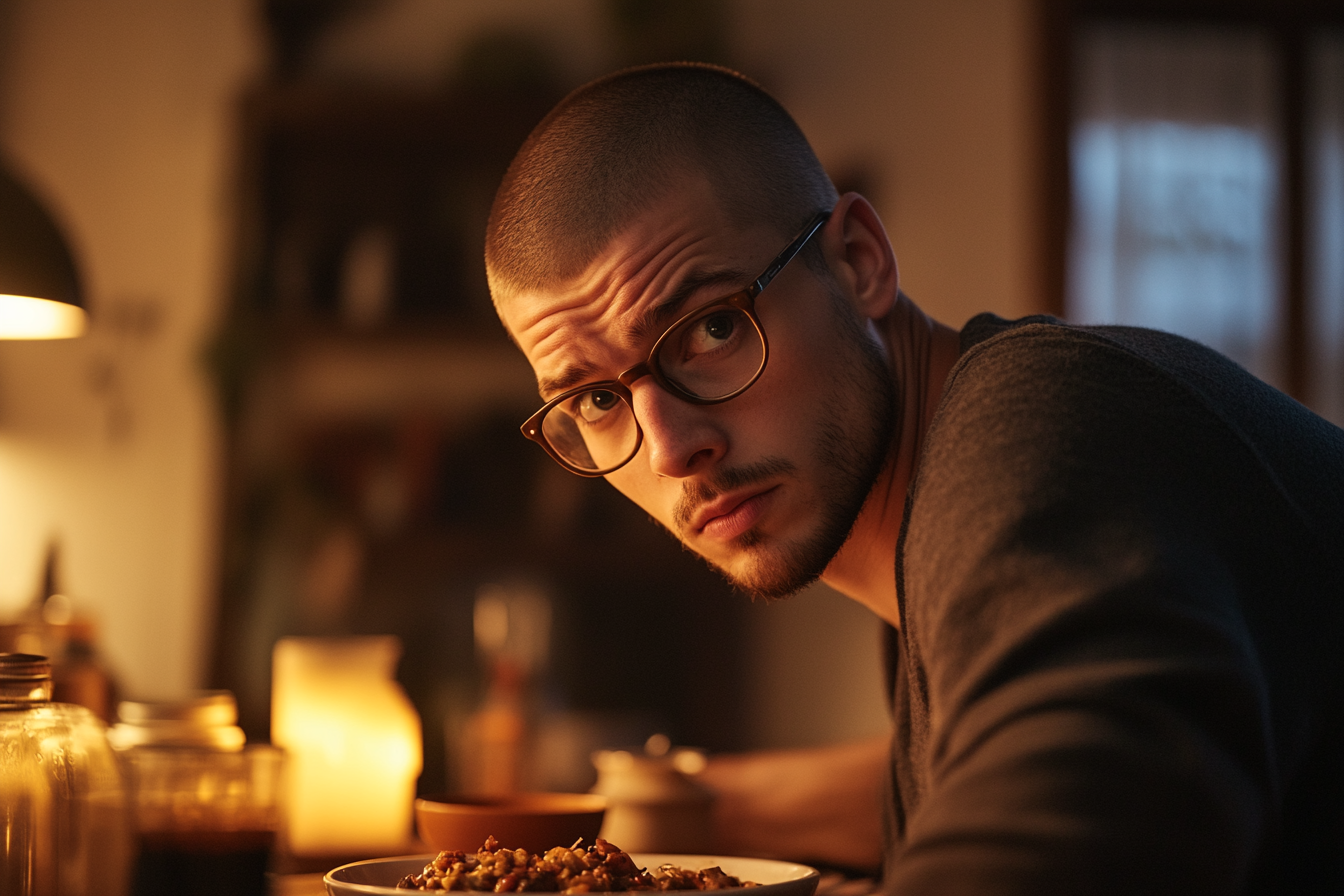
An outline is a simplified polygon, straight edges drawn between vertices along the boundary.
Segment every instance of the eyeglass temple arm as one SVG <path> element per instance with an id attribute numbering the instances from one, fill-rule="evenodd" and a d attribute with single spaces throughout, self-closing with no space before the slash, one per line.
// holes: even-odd
<path id="1" fill-rule="evenodd" d="M 785 249 L 772 265 L 748 288 L 749 293 L 753 299 L 767 286 L 793 258 L 829 218 L 831 211 L 822 211 L 813 217 L 798 235 Z"/>

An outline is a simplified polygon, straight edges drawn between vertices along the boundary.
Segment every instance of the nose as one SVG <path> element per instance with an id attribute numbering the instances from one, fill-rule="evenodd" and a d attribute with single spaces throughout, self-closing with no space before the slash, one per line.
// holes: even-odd
<path id="1" fill-rule="evenodd" d="M 727 452 L 727 438 L 710 407 L 693 405 L 674 396 L 657 384 L 652 377 L 644 377 L 630 387 L 636 416 L 643 433 L 642 454 L 646 454 L 651 468 L 659 477 L 684 478 L 710 467 Z"/>

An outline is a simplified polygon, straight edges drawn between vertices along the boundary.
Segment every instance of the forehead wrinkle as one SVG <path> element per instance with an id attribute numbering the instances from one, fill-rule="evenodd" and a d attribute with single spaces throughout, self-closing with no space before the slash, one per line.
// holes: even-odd
<path id="1" fill-rule="evenodd" d="M 525 321 L 520 329 L 529 334 L 533 366 L 537 373 L 539 393 L 544 397 L 597 378 L 598 365 L 590 358 L 576 357 L 566 360 L 565 355 L 577 345 L 583 345 L 586 333 L 618 331 L 617 323 L 626 313 L 626 307 L 639 299 L 639 293 L 632 294 L 628 284 L 615 285 L 613 276 L 602 276 L 600 272 L 589 272 L 594 275 L 555 291 L 552 296 Z M 559 371 L 550 375 L 542 375 L 546 360 L 559 355 Z M 596 346 L 609 345 L 609 340 L 598 340 Z M 610 295 L 610 302 L 601 300 Z"/>
<path id="2" fill-rule="evenodd" d="M 617 252 L 593 264 L 585 273 L 552 292 L 551 299 L 525 321 L 519 331 L 541 330 L 532 341 L 535 370 L 547 358 L 582 344 L 585 333 L 600 332 L 604 337 L 597 344 L 627 350 L 639 348 L 656 321 L 671 316 L 688 297 L 711 283 L 719 283 L 733 277 L 745 279 L 735 271 L 716 270 L 705 274 L 693 269 L 678 282 L 674 259 L 705 239 L 687 232 L 649 251 L 623 255 Z M 599 367 L 588 358 L 575 358 L 551 376 L 538 376 L 539 391 L 544 397 L 597 378 Z M 637 314 L 632 310 L 651 294 L 663 294 L 668 280 L 678 284 L 671 296 Z M 618 370 L 607 371 L 613 377 Z"/>
<path id="3" fill-rule="evenodd" d="M 544 397 L 585 383 L 611 378 L 641 360 L 640 349 L 647 353 L 650 339 L 670 326 L 687 300 L 712 287 L 727 295 L 746 284 L 752 276 L 732 268 L 745 262 L 748 267 L 756 264 L 751 233 L 758 229 L 773 236 L 769 226 L 743 227 L 728 221 L 709 182 L 695 177 L 669 193 L 667 201 L 636 217 L 578 274 L 523 298 L 514 334 L 535 372 Z"/>
<path id="4" fill-rule="evenodd" d="M 569 334 L 577 328 L 581 328 L 582 321 L 577 322 L 563 312 L 581 313 L 583 309 L 591 309 L 591 303 L 585 301 L 581 295 L 575 295 L 573 299 L 558 307 L 550 306 L 534 315 L 521 329 L 529 334 L 533 367 L 537 372 L 538 390 L 543 397 L 555 392 L 562 391 L 593 372 L 594 366 L 585 359 L 577 359 L 563 365 L 560 373 L 550 376 L 541 376 L 541 369 L 548 358 L 565 350 L 577 338 Z M 590 319 L 594 315 L 588 314 L 584 319 Z"/>
<path id="5" fill-rule="evenodd" d="M 701 272 L 694 271 L 683 280 L 669 297 L 638 314 L 630 324 L 616 326 L 612 342 L 630 351 L 643 351 L 654 333 L 661 335 L 681 311 L 686 302 L 697 294 L 711 288 L 723 293 L 714 298 L 725 298 L 730 290 L 750 282 L 750 276 L 739 269 L 724 268 Z M 597 367 L 582 358 L 566 366 L 557 376 L 539 378 L 539 391 L 542 395 L 555 394 L 597 379 Z"/>
<path id="6" fill-rule="evenodd" d="M 648 341 L 653 334 L 662 334 L 682 312 L 683 307 L 692 297 L 705 290 L 713 288 L 723 293 L 714 298 L 725 298 L 732 289 L 748 281 L 749 276 L 739 269 L 722 268 L 705 271 L 693 271 L 684 278 L 670 296 L 641 312 L 634 321 L 623 329 L 621 336 L 622 343 L 629 346 L 639 346 Z"/>

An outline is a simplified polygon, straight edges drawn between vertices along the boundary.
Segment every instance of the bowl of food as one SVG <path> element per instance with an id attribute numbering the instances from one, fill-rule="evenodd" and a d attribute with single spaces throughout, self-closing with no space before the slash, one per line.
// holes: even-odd
<path id="1" fill-rule="evenodd" d="M 421 840 L 434 850 L 457 850 L 465 853 L 477 851 L 487 839 L 493 837 L 501 847 L 539 853 L 558 845 L 569 846 L 581 840 L 590 844 L 596 840 L 602 824 L 606 805 L 605 797 L 593 794 L 536 792 L 494 796 L 451 795 L 423 797 L 415 800 L 414 809 L 417 831 Z"/>
<path id="2" fill-rule="evenodd" d="M 587 846 L 555 847 L 540 853 L 503 848 L 490 838 L 474 852 L 446 851 L 435 854 L 370 860 L 343 865 L 327 873 L 324 882 L 330 896 L 378 896 L 418 890 L 528 893 L 559 892 L 595 894 L 618 892 L 685 890 L 720 890 L 720 896 L 813 896 L 820 877 L 815 868 L 790 862 L 750 858 L 699 855 L 626 853 L 605 840 L 596 840 Z"/>

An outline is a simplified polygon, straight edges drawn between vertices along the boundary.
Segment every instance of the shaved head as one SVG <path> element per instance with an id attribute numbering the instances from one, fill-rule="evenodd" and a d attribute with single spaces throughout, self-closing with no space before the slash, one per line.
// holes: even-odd
<path id="1" fill-rule="evenodd" d="M 729 219 L 744 226 L 769 223 L 785 236 L 793 232 L 811 215 L 836 203 L 836 191 L 796 123 L 780 105 L 754 82 L 728 69 L 703 64 L 682 63 L 640 67 L 611 74 L 572 92 L 538 125 L 520 149 L 497 192 L 487 226 L 486 267 L 494 300 L 515 291 L 546 288 L 583 272 L 619 230 L 688 176 L 705 176 Z"/>

